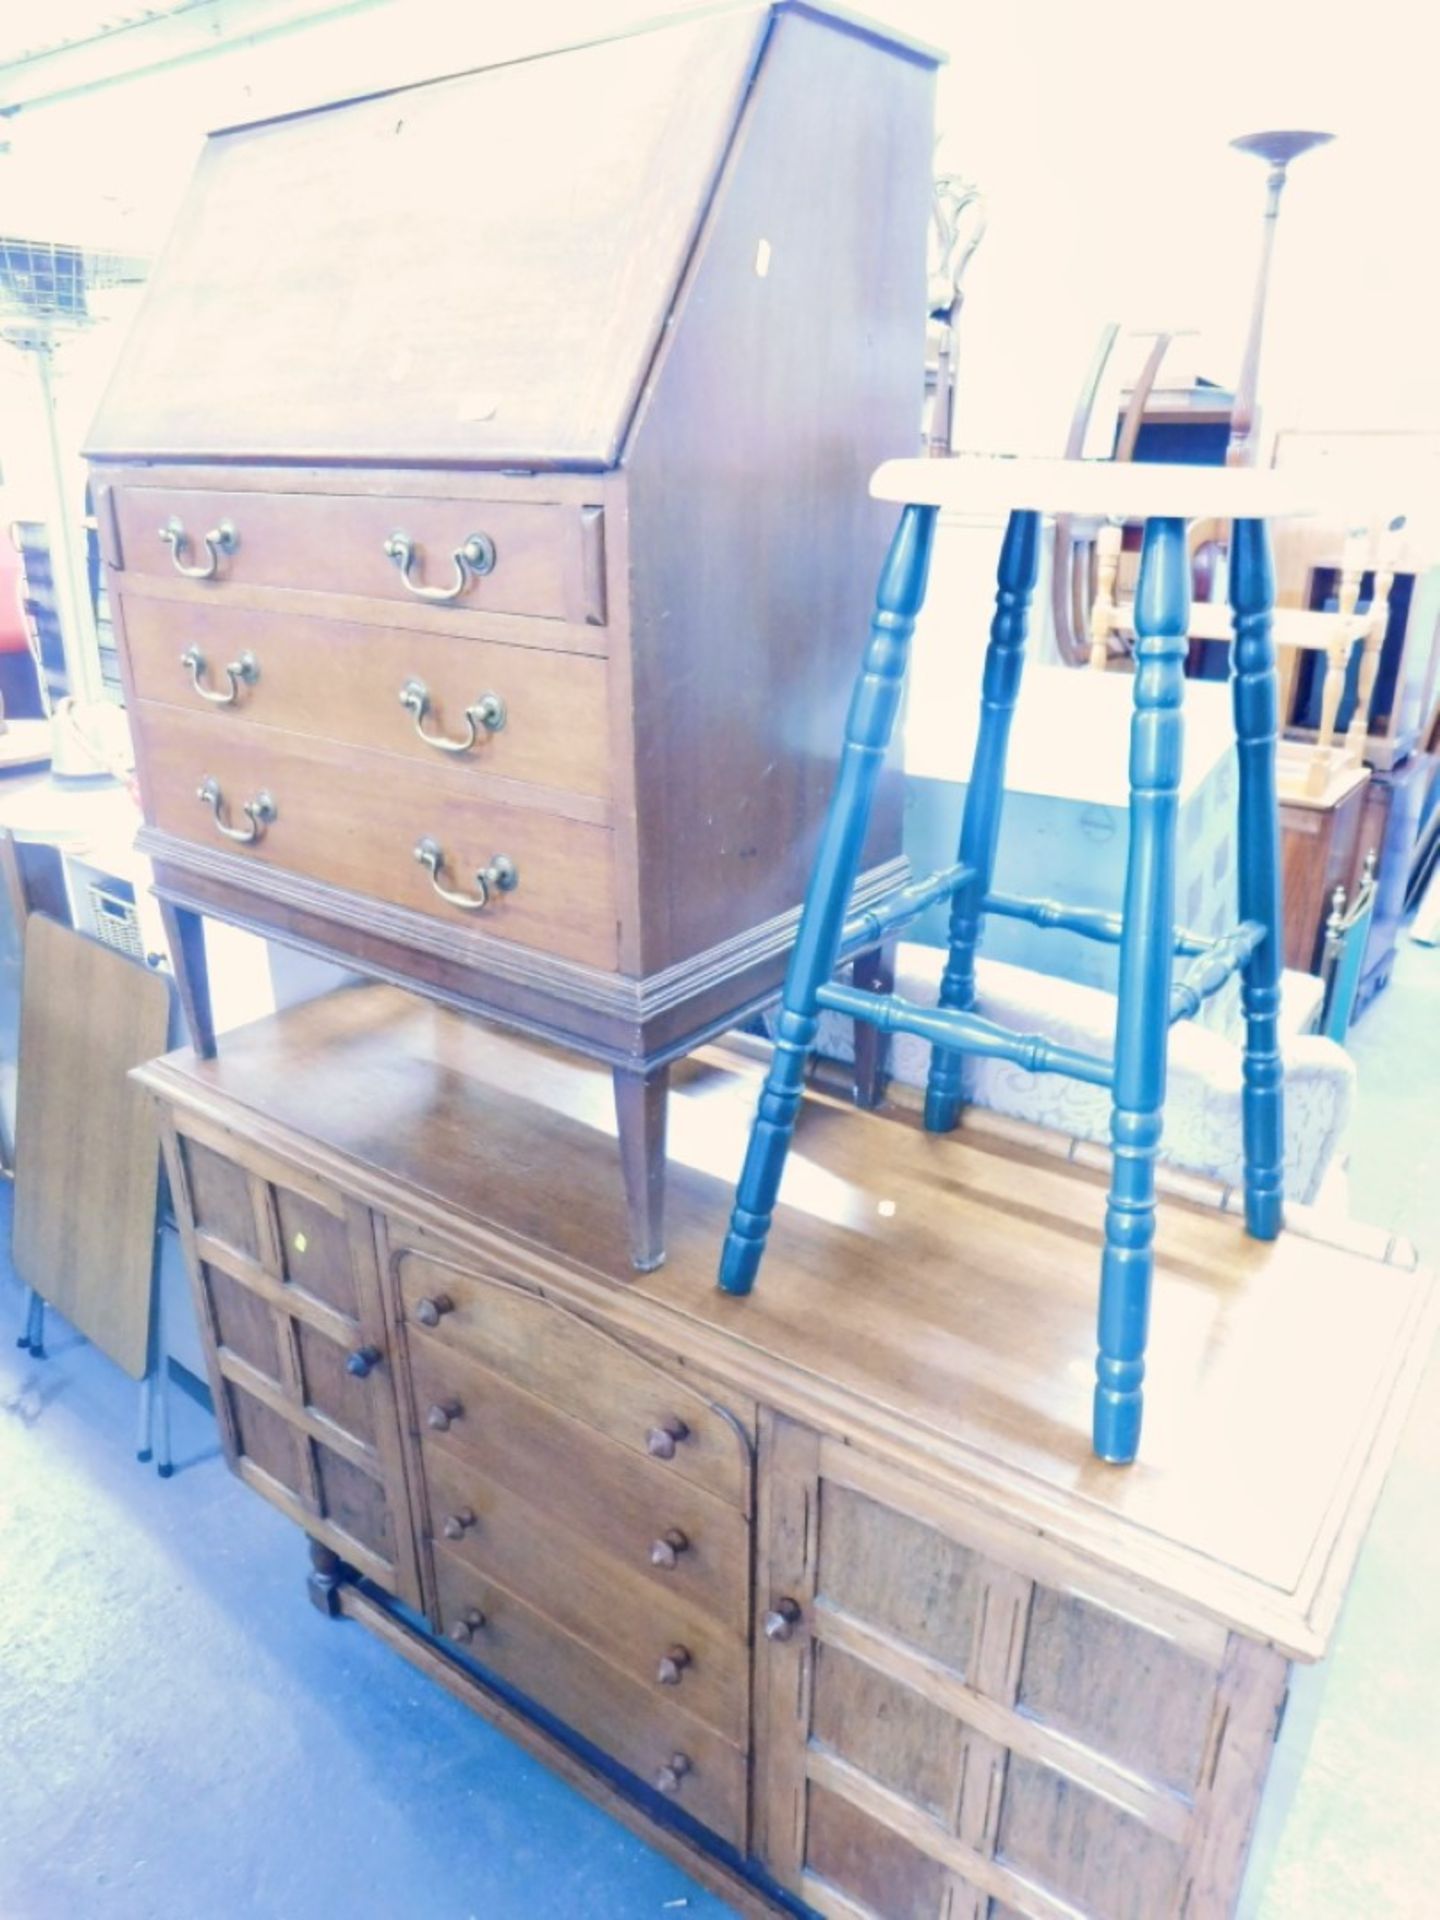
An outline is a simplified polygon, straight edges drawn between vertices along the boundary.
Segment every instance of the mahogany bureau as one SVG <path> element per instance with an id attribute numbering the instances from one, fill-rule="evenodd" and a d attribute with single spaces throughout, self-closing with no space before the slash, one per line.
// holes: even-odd
<path id="1" fill-rule="evenodd" d="M 841 1920 L 1216 1920 L 1232 1911 L 1293 1663 L 1323 1654 L 1434 1327 L 1433 1288 L 1385 1234 L 1359 1234 L 1344 1248 L 1311 1236 L 1302 1207 L 1278 1242 L 1258 1243 L 1191 1182 L 1160 1210 L 1151 1369 L 1157 1390 L 1145 1456 L 1122 1472 L 1090 1456 L 1088 1355 L 1101 1166 L 1068 1162 L 1065 1141 L 976 1113 L 956 1135 L 924 1136 L 915 1116 L 855 1114 L 841 1097 L 808 1097 L 760 1291 L 741 1301 L 713 1288 L 713 1264 L 759 1069 L 728 1046 L 678 1062 L 672 1099 L 671 1256 L 658 1274 L 632 1273 L 601 1067 L 379 985 L 364 983 L 238 1032 L 213 1061 L 182 1052 L 140 1070 L 158 1103 L 225 1449 L 234 1469 L 311 1535 L 316 1601 L 365 1625 L 751 1914 L 790 1902 Z"/>
<path id="2" fill-rule="evenodd" d="M 200 916 L 211 914 L 583 1050 L 612 1068 L 636 1265 L 661 1260 L 666 1075 L 670 1061 L 753 1010 L 778 988 L 831 782 L 850 662 L 886 531 L 865 491 L 878 460 L 914 449 L 921 409 L 934 55 L 817 6 L 784 0 L 725 9 L 614 39 L 212 135 L 88 442 L 94 497 L 136 745 L 150 855 L 196 1045 L 214 1048 Z M 892 784 L 867 847 L 860 906 L 903 882 L 898 786 Z"/>

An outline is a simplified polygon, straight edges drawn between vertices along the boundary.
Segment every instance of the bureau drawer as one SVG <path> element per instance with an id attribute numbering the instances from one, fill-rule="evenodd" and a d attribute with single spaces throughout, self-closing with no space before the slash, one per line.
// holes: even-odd
<path id="1" fill-rule="evenodd" d="M 451 635 L 246 609 L 215 596 L 205 600 L 119 596 L 125 648 L 139 699 L 401 754 L 430 766 L 459 767 L 581 794 L 605 796 L 611 788 L 605 661 L 598 658 Z"/>
<path id="2" fill-rule="evenodd" d="M 624 1556 L 600 1548 L 589 1535 L 604 1528 L 606 1496 L 583 1449 L 598 1443 L 576 1428 L 568 1476 L 590 1495 L 597 1528 L 558 1511 L 548 1485 L 521 1493 L 441 1445 L 427 1442 L 423 1450 L 430 1538 L 483 1576 L 492 1578 L 622 1671 L 650 1695 L 667 1698 L 738 1744 L 745 1744 L 748 1725 L 748 1646 L 741 1632 L 725 1626 L 684 1590 L 699 1583 L 676 1578 L 692 1549 L 691 1536 L 672 1525 L 647 1537 L 641 1529 L 636 1549 Z M 675 1556 L 669 1574 L 651 1565 L 652 1546 Z M 694 1537 L 713 1553 L 716 1544 L 700 1529 Z"/>
<path id="3" fill-rule="evenodd" d="M 417 1420 L 427 1446 L 463 1468 L 472 1468 L 552 1517 L 571 1536 L 651 1582 L 656 1593 L 676 1592 L 742 1638 L 748 1630 L 750 1528 L 742 1513 L 693 1484 L 668 1473 L 476 1363 L 413 1332 L 407 1338 Z M 672 1568 L 655 1568 L 650 1561 L 654 1544 L 677 1531 L 688 1543 Z"/>
<path id="4" fill-rule="evenodd" d="M 405 1251 L 395 1263 L 404 1314 L 410 1325 L 429 1331 L 440 1346 L 477 1358 L 521 1387 L 604 1433 L 663 1482 L 674 1479 L 690 1482 L 747 1513 L 751 1495 L 751 1454 L 746 1432 L 753 1431 L 754 1407 L 740 1399 L 723 1411 L 696 1388 L 583 1319 L 515 1284 L 474 1273 L 415 1251 Z"/>
<path id="5" fill-rule="evenodd" d="M 240 853 L 260 871 L 274 867 L 467 929 L 607 969 L 616 966 L 618 937 L 612 835 L 607 828 L 553 811 L 499 802 L 480 794 L 462 772 L 418 768 L 409 760 L 138 701 L 132 714 L 148 814 L 158 828 L 201 846 Z M 504 858 L 516 879 L 509 891 L 495 884 L 483 909 L 472 911 L 443 899 L 438 886 L 469 900 L 480 898 L 477 872 Z M 416 857 L 421 842 L 439 851 L 438 882 Z M 260 822 L 245 815 L 264 795 L 274 807 L 273 817 Z M 259 823 L 262 831 L 246 845 L 221 832 L 248 833 Z M 198 797 L 205 782 L 214 782 L 210 801 Z"/>
<path id="6" fill-rule="evenodd" d="M 491 1580 L 478 1575 L 443 1549 L 436 1550 L 437 1627 L 481 1666 L 521 1692 L 653 1788 L 668 1794 L 677 1806 L 743 1851 L 746 1840 L 747 1769 L 744 1752 L 666 1699 L 658 1699 Z"/>
<path id="7" fill-rule="evenodd" d="M 113 487 L 114 523 L 121 565 L 128 573 L 190 579 L 195 592 L 218 596 L 253 585 L 368 598 L 476 613 L 505 613 L 594 625 L 604 624 L 602 509 L 543 501 L 503 501 L 364 494 L 197 490 L 121 483 Z"/>

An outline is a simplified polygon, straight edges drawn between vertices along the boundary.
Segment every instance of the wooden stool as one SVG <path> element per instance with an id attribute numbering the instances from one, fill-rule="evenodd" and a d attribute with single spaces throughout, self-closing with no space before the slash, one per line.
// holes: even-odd
<path id="1" fill-rule="evenodd" d="M 887 462 L 873 478 L 871 493 L 904 509 L 882 571 L 868 647 L 850 706 L 843 756 L 785 984 L 777 1036 L 722 1255 L 719 1286 L 748 1293 L 761 1262 L 822 1008 L 933 1042 L 924 1124 L 934 1132 L 954 1128 L 961 1108 L 961 1054 L 971 1052 L 1113 1088 L 1113 1160 L 1100 1291 L 1094 1449 L 1106 1461 L 1129 1463 L 1138 1449 L 1153 1252 L 1156 1160 L 1162 1129 L 1168 1031 L 1241 970 L 1246 1032 L 1243 1099 L 1246 1227 L 1258 1239 L 1275 1239 L 1282 1225 L 1282 1064 L 1276 1035 L 1282 955 L 1276 778 L 1277 682 L 1271 627 L 1273 580 L 1266 520 L 1306 510 L 1285 474 L 1251 470 L 968 456 Z M 1145 520 L 1135 614 L 1137 636 L 1130 763 L 1130 841 L 1122 915 L 992 892 L 1007 746 L 1037 569 L 1042 512 Z M 965 514 L 1009 513 L 983 680 L 982 715 L 955 866 L 912 885 L 861 915 L 846 917 L 876 778 L 892 738 L 916 617 L 924 599 L 936 517 L 941 508 Z M 1229 597 L 1234 619 L 1234 710 L 1239 763 L 1239 926 L 1215 940 L 1174 927 L 1175 800 L 1181 767 L 1183 674 L 1190 610 L 1187 521 L 1211 517 L 1233 520 Z M 1113 1059 L 1096 1057 L 1002 1028 L 974 1013 L 974 953 L 987 911 L 1120 945 L 1119 987 Z M 950 896 L 949 957 L 934 1010 L 831 980 L 840 960 L 871 947 L 936 899 Z M 1171 978 L 1175 954 L 1190 960 L 1180 979 Z"/>

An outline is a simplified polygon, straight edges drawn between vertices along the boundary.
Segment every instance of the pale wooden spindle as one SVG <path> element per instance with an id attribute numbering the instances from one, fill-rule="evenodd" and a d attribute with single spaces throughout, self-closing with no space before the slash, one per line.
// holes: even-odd
<path id="1" fill-rule="evenodd" d="M 1330 750 L 1334 743 L 1336 720 L 1352 643 L 1352 632 L 1365 558 L 1365 538 L 1363 530 L 1352 530 L 1347 536 L 1343 549 L 1334 628 L 1326 652 L 1320 721 L 1315 751 L 1309 771 L 1308 786 L 1312 794 L 1322 794 L 1329 782 Z"/>
<path id="2" fill-rule="evenodd" d="M 1391 523 L 1380 534 L 1374 565 L 1374 581 L 1368 620 L 1362 640 L 1362 649 L 1357 678 L 1357 697 L 1347 734 L 1347 748 L 1353 764 L 1362 765 L 1368 746 L 1370 709 L 1389 616 L 1389 606 L 1394 577 L 1400 523 Z"/>
<path id="3" fill-rule="evenodd" d="M 1106 522 L 1099 530 L 1095 543 L 1097 573 L 1095 594 L 1091 609 L 1089 627 L 1091 668 L 1103 671 L 1107 665 L 1110 636 L 1118 624 L 1118 609 L 1115 592 L 1122 542 L 1122 528 L 1117 524 Z"/>

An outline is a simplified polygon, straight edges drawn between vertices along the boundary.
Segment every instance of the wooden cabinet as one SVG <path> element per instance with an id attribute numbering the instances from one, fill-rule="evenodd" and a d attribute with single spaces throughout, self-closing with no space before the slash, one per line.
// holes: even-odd
<path id="1" fill-rule="evenodd" d="M 1126 1470 L 1095 1461 L 1089 1443 L 1094 1241 L 1104 1204 L 1104 1170 L 1069 1163 L 1062 1142 L 978 1113 L 955 1136 L 926 1136 L 904 1116 L 861 1115 L 820 1091 L 807 1100 L 762 1290 L 738 1300 L 714 1288 L 714 1255 L 753 1098 L 755 1062 L 715 1050 L 680 1066 L 672 1259 L 647 1279 L 630 1273 L 626 1215 L 608 1163 L 603 1069 L 370 984 L 328 996 L 245 1030 L 212 1062 L 181 1053 L 141 1070 L 161 1106 L 229 1460 L 328 1552 L 325 1597 L 536 1751 L 748 1913 L 803 1909 L 849 1920 L 1217 1920 L 1232 1912 L 1292 1662 L 1321 1656 L 1436 1321 L 1431 1285 L 1389 1235 L 1326 1242 L 1299 1207 L 1279 1242 L 1262 1244 L 1190 1182 L 1161 1213 L 1142 1457 Z"/>
<path id="2" fill-rule="evenodd" d="M 1337 885 L 1353 896 L 1370 843 L 1367 831 L 1372 775 L 1362 767 L 1343 773 L 1330 793 L 1314 800 L 1292 795 L 1280 805 L 1285 966 L 1302 971 L 1318 971 L 1326 924 Z"/>
<path id="3" fill-rule="evenodd" d="M 96 512 L 136 743 L 150 854 L 198 1045 L 213 1049 L 199 917 L 209 913 L 581 1048 L 613 1069 L 636 1264 L 661 1259 L 666 1066 L 778 990 L 830 790 L 848 692 L 888 526 L 866 483 L 882 458 L 913 450 L 920 420 L 934 56 L 822 8 L 780 1 L 703 17 L 212 136 L 89 441 Z M 897 781 L 878 804 L 856 897 L 869 904 L 905 878 Z"/>

